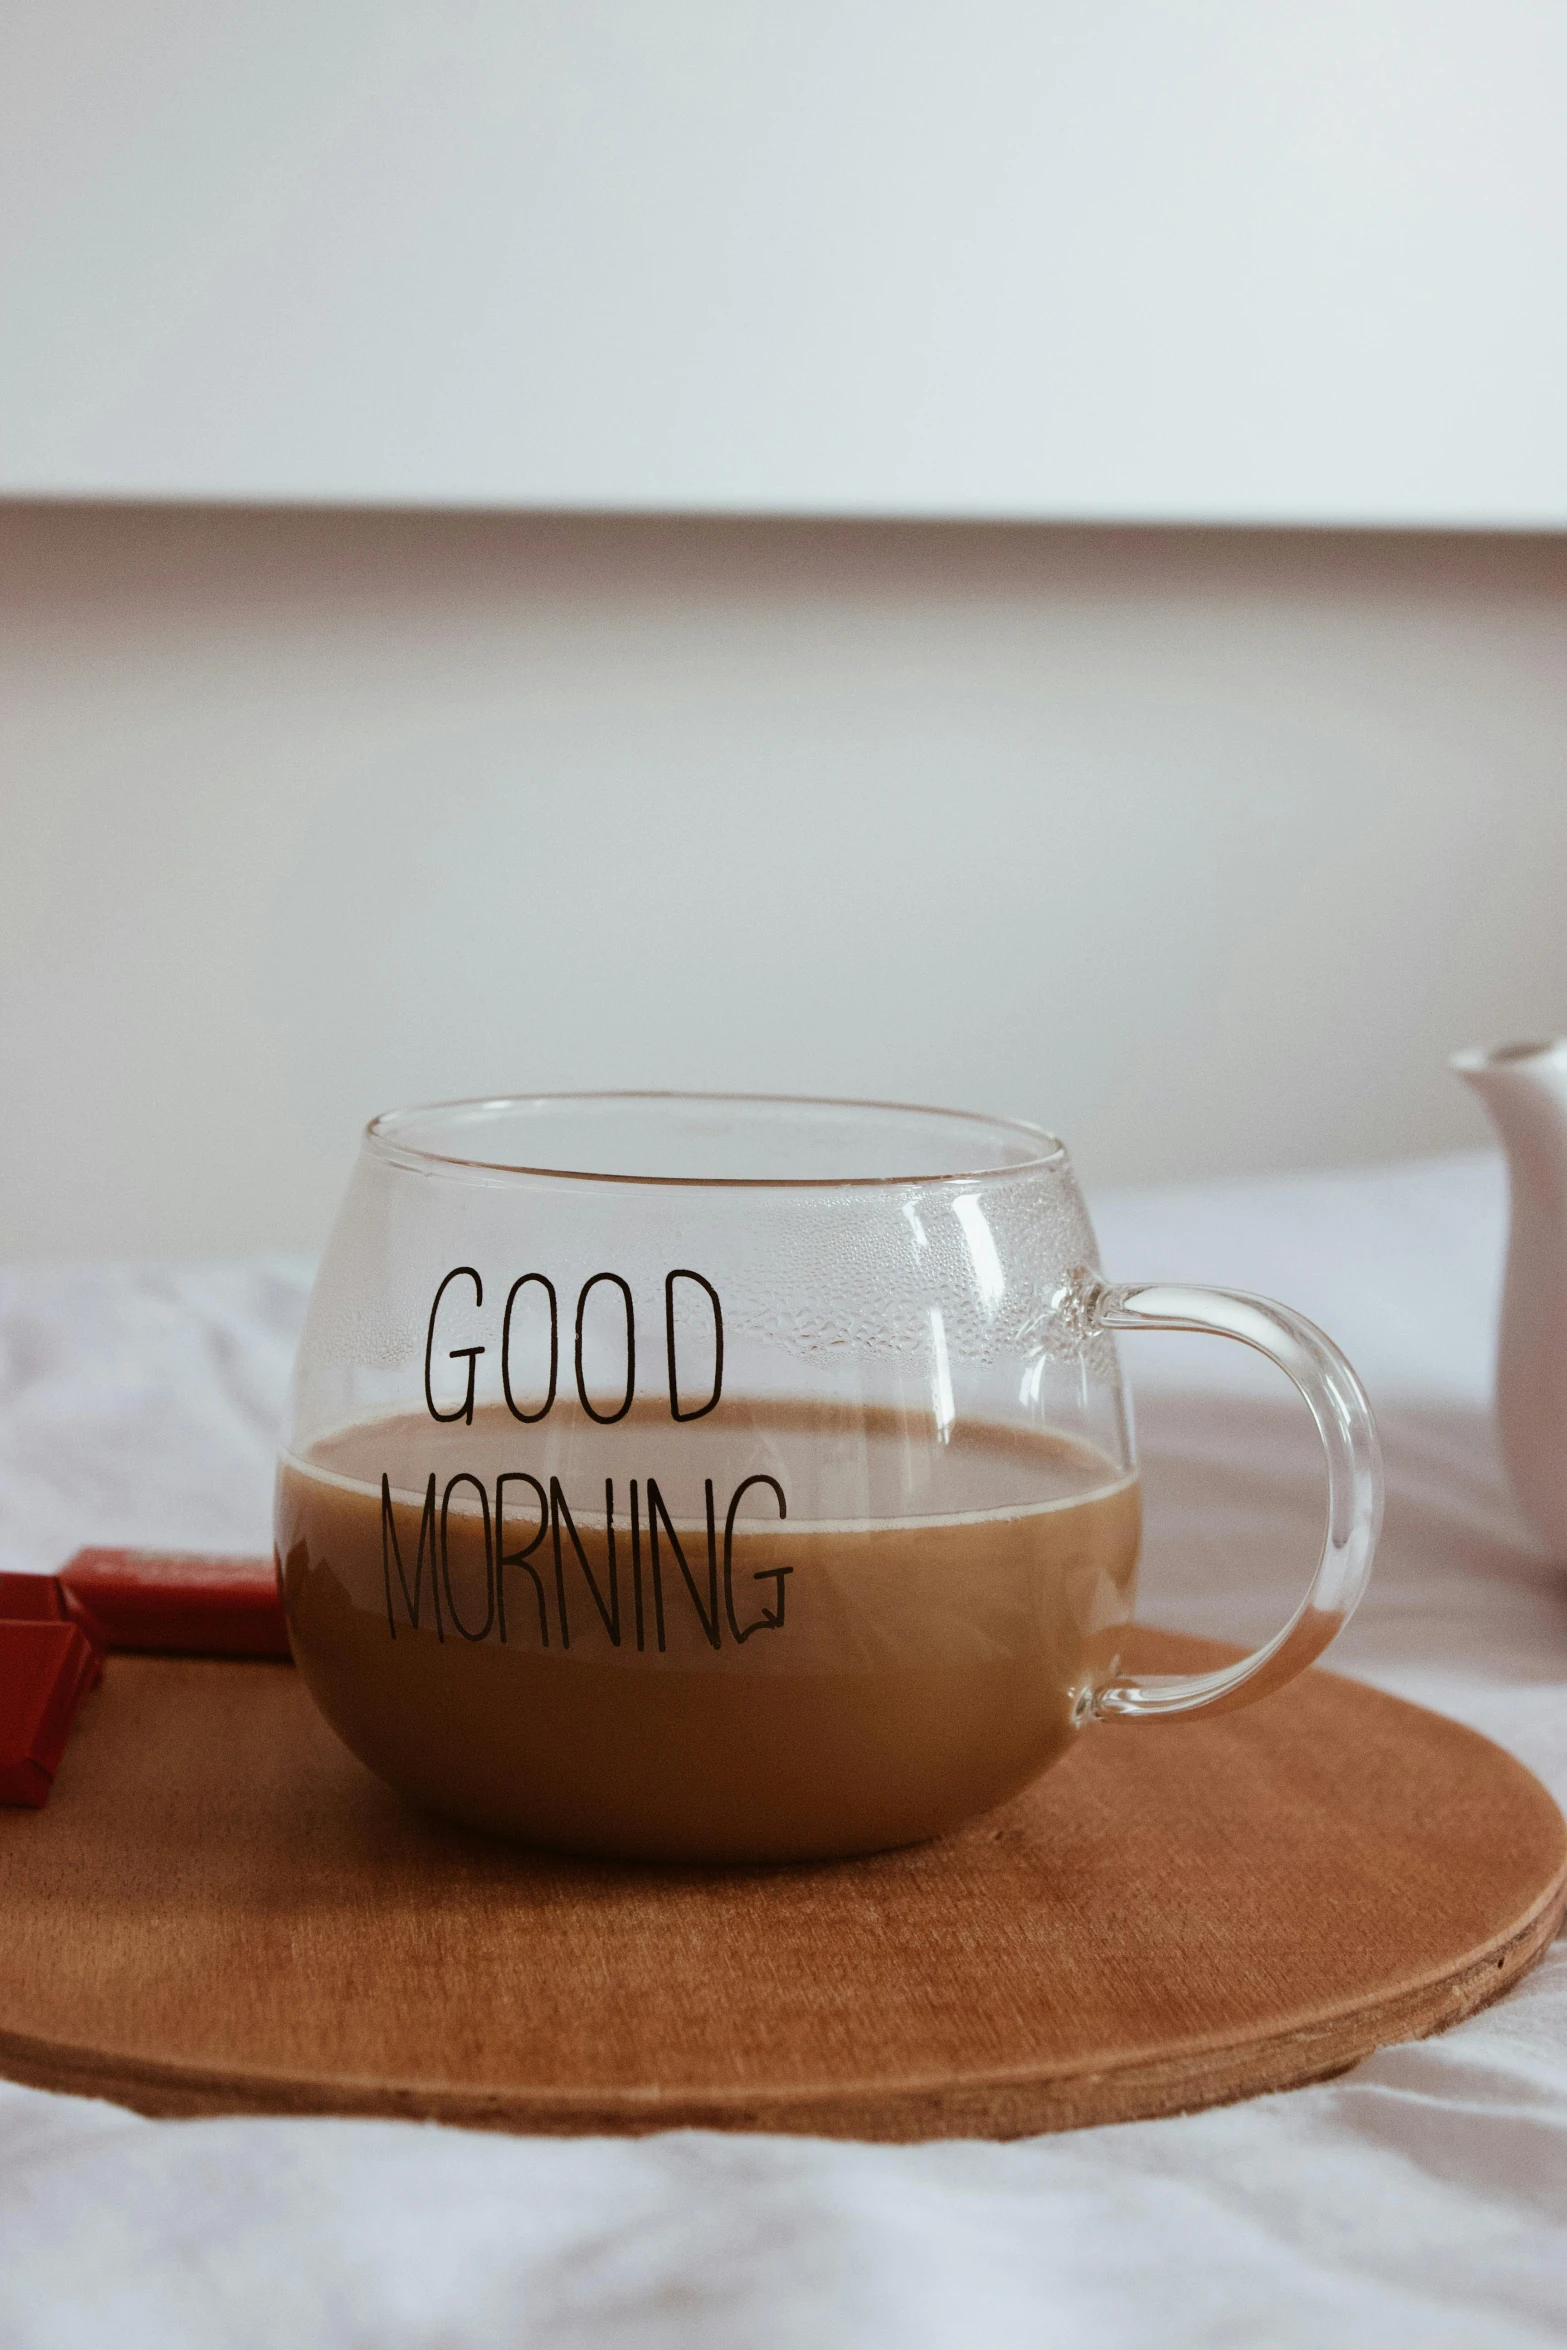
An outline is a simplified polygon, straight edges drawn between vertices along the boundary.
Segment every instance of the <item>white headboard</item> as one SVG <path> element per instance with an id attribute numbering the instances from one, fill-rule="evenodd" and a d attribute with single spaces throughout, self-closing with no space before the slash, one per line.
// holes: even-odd
<path id="1" fill-rule="evenodd" d="M 5 11 L 0 78 L 0 493 L 752 512 L 1555 526 L 1567 524 L 1567 14 L 1560 0 L 219 0 L 19 0 Z"/>

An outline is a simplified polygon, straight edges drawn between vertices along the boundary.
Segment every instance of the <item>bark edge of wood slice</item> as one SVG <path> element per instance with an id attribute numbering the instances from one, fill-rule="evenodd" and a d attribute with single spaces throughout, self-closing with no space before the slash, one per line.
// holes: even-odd
<path id="1" fill-rule="evenodd" d="M 1544 1953 L 1567 1908 L 1567 1827 L 1547 1791 L 1512 1756 L 1457 1723 L 1319 1669 L 1251 1710 L 1202 1723 L 1102 1727 L 1014 1802 L 942 1842 L 856 1862 L 727 1871 L 619 1866 L 539 1855 L 422 1817 L 339 1748 L 289 1666 L 117 1655 L 83 1714 L 45 1811 L 0 1813 L 0 2074 L 165 2116 L 252 2113 L 387 2116 L 543 2133 L 626 2132 L 694 2126 L 886 2139 L 1014 2135 L 1169 2114 L 1330 2077 L 1381 2045 L 1438 2031 L 1501 1994 Z M 1139 1635 L 1143 1666 L 1183 1670 L 1234 1652 L 1171 1635 Z"/>

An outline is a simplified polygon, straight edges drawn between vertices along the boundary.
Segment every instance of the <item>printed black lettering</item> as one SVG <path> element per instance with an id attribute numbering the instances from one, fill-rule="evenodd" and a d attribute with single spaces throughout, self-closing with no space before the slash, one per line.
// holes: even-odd
<path id="1" fill-rule="evenodd" d="M 504 1397 L 508 1409 L 517 1420 L 529 1425 L 543 1420 L 552 1408 L 557 1393 L 559 1340 L 557 1294 L 553 1282 L 541 1273 L 533 1272 L 524 1275 L 514 1282 L 508 1294 L 503 1321 L 501 1374 Z M 510 1342 L 513 1311 L 519 1292 L 530 1284 L 538 1284 L 547 1295 L 549 1314 L 549 1365 L 547 1389 L 542 1407 L 534 1411 L 525 1411 L 515 1401 L 510 1372 Z"/>
<path id="2" fill-rule="evenodd" d="M 765 1485 L 772 1490 L 777 1500 L 779 1520 L 787 1519 L 787 1505 L 781 1484 L 771 1475 L 757 1474 L 745 1478 L 734 1492 L 726 1516 L 723 1553 L 725 1611 L 730 1630 L 736 1642 L 742 1644 L 754 1633 L 763 1629 L 781 1629 L 784 1623 L 785 1603 L 785 1580 L 794 1570 L 788 1566 L 764 1570 L 752 1576 L 754 1581 L 774 1580 L 776 1609 L 773 1613 L 764 1607 L 760 1617 L 742 1629 L 736 1618 L 733 1593 L 733 1540 L 737 1513 L 742 1497 L 752 1486 Z"/>
<path id="3" fill-rule="evenodd" d="M 602 1425 L 615 1424 L 630 1412 L 635 1390 L 635 1326 L 632 1294 L 626 1281 L 615 1273 L 601 1272 L 592 1276 L 583 1286 L 578 1298 L 575 1327 L 575 1370 L 578 1393 L 584 1410 L 592 1420 Z M 616 1410 L 601 1413 L 589 1398 L 585 1382 L 583 1352 L 585 1313 L 589 1297 L 598 1284 L 609 1282 L 621 1292 L 626 1323 L 626 1374 L 623 1400 Z"/>
<path id="4" fill-rule="evenodd" d="M 699 1420 L 716 1408 L 722 1392 L 724 1345 L 722 1308 L 716 1289 L 704 1276 L 688 1268 L 675 1268 L 667 1274 L 665 1284 L 665 1309 L 670 1405 L 672 1418 L 678 1422 Z M 679 1397 L 675 1327 L 674 1283 L 682 1279 L 695 1283 L 706 1293 L 713 1310 L 715 1351 L 712 1390 L 708 1399 L 694 1409 L 682 1409 Z"/>
<path id="5" fill-rule="evenodd" d="M 716 1650 L 722 1645 L 718 1608 L 718 1570 L 713 1499 L 711 1480 L 706 1481 L 708 1555 L 708 1598 L 705 1606 L 655 1479 L 649 1478 L 646 1485 L 648 1531 L 659 1648 L 664 1650 L 664 1623 L 658 1525 L 662 1517 L 666 1538 L 678 1564 L 708 1644 Z"/>
<path id="6" fill-rule="evenodd" d="M 382 1532 L 383 1572 L 390 1635 L 395 1641 L 397 1634 L 392 1596 L 391 1567 L 394 1562 L 411 1628 L 419 1629 L 422 1600 L 422 1587 L 427 1541 L 429 1554 L 431 1586 L 438 1640 L 444 1641 L 438 1580 L 436 1540 L 436 1478 L 432 1471 L 428 1481 L 421 1520 L 413 1591 L 410 1595 L 403 1568 L 388 1475 L 382 1472 Z"/>
<path id="7" fill-rule="evenodd" d="M 563 1520 L 570 1541 L 590 1593 L 613 1646 L 620 1646 L 620 1615 L 613 1519 L 612 1481 L 606 1479 L 606 1517 L 609 1602 L 607 1606 L 577 1531 L 558 1479 L 552 1476 L 550 1483 L 550 1506 L 558 1603 L 560 1614 L 563 1648 L 569 1649 L 570 1639 L 566 1605 L 561 1530 Z"/>
<path id="8" fill-rule="evenodd" d="M 538 1479 L 525 1472 L 508 1472 L 497 1476 L 494 1521 L 495 1526 L 496 1590 L 499 1640 L 504 1645 L 508 1639 L 505 1594 L 504 1571 L 509 1566 L 520 1567 L 533 1584 L 537 1603 L 541 1647 L 550 1646 L 546 1595 L 542 1579 L 529 1560 L 548 1535 L 550 1519 L 548 1499 Z M 504 1531 L 504 1488 L 514 1482 L 525 1484 L 532 1490 L 538 1509 L 538 1528 L 523 1550 L 506 1553 Z"/>
<path id="9" fill-rule="evenodd" d="M 461 1419 L 472 1425 L 475 1399 L 477 1357 L 487 1349 L 482 1345 L 449 1349 L 449 1360 L 467 1359 L 469 1365 L 465 1402 L 453 1411 L 438 1410 L 433 1394 L 432 1365 L 436 1319 L 441 1300 L 448 1286 L 461 1276 L 471 1279 L 474 1285 L 476 1306 L 482 1306 L 483 1288 L 479 1273 L 472 1266 L 459 1266 L 446 1274 L 438 1286 L 430 1313 L 424 1364 L 424 1387 L 428 1411 L 436 1422 L 448 1423 Z"/>
<path id="10" fill-rule="evenodd" d="M 441 1568 L 448 1611 L 460 1636 L 472 1644 L 487 1638 L 495 1618 L 496 1602 L 496 1582 L 488 1492 L 482 1481 L 472 1473 L 460 1472 L 448 1480 L 442 1499 L 440 1523 L 441 1549 Z M 463 1621 L 452 1586 L 449 1554 L 448 1523 L 453 1492 L 460 1485 L 468 1485 L 478 1493 L 481 1511 L 484 1546 L 486 1612 L 482 1626 L 477 1631 L 471 1630 Z"/>
<path id="11" fill-rule="evenodd" d="M 631 1535 L 635 1633 L 637 1650 L 641 1654 L 645 1648 L 638 1487 L 637 1479 L 630 1480 Z M 659 1626 L 659 1648 L 663 1648 L 661 1616 Z"/>

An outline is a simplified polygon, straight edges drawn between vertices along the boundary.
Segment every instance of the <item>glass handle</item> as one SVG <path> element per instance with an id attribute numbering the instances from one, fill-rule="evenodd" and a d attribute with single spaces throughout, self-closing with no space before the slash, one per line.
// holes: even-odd
<path id="1" fill-rule="evenodd" d="M 1183 1675 L 1113 1675 L 1093 1692 L 1093 1713 L 1104 1719 L 1202 1714 L 1236 1709 L 1282 1686 L 1317 1658 L 1351 1616 L 1367 1584 L 1381 1519 L 1383 1490 L 1380 1448 L 1370 1405 L 1352 1368 L 1326 1335 L 1303 1317 L 1275 1302 L 1242 1292 L 1171 1284 L 1101 1284 L 1087 1300 L 1093 1328 L 1106 1331 L 1169 1330 L 1226 1335 L 1261 1352 L 1287 1374 L 1308 1404 L 1321 1438 L 1327 1465 L 1327 1522 L 1323 1548 L 1314 1576 L 1295 1613 L 1274 1638 L 1242 1660 L 1213 1671 Z"/>

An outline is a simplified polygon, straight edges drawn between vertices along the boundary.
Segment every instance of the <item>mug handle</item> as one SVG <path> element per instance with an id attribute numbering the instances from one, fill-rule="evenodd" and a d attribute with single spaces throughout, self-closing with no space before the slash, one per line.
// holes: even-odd
<path id="1" fill-rule="evenodd" d="M 1336 1346 L 1313 1323 L 1274 1301 L 1243 1292 L 1182 1284 L 1095 1284 L 1085 1301 L 1091 1331 L 1172 1330 L 1229 1336 L 1262 1353 L 1284 1371 L 1306 1401 L 1321 1437 L 1327 1465 L 1327 1524 L 1322 1552 L 1311 1583 L 1295 1613 L 1274 1638 L 1245 1658 L 1210 1672 L 1180 1675 L 1113 1675 L 1092 1692 L 1092 1714 L 1103 1719 L 1189 1716 L 1235 1710 L 1286 1684 L 1320 1655 L 1353 1613 L 1369 1576 L 1382 1514 L 1383 1485 L 1380 1447 L 1371 1408 L 1357 1376 Z"/>

